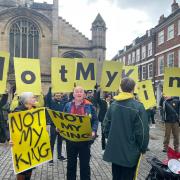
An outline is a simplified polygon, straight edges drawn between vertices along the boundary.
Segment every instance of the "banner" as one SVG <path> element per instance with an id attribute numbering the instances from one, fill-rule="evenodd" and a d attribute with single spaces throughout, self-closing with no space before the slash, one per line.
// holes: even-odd
<path id="1" fill-rule="evenodd" d="M 133 79 L 134 80 L 136 84 L 135 88 L 134 93 L 138 94 L 138 87 L 137 86 L 139 81 L 138 72 L 138 66 L 123 66 L 122 74 L 122 78 L 128 77 Z"/>
<path id="2" fill-rule="evenodd" d="M 0 94 L 4 94 L 6 90 L 7 75 L 9 66 L 9 53 L 0 51 Z"/>
<path id="3" fill-rule="evenodd" d="M 152 85 L 152 81 L 150 80 L 145 80 L 147 81 L 142 81 L 138 83 L 138 91 L 139 89 L 138 95 L 140 102 L 142 102 L 144 105 L 145 109 L 148 109 L 153 107 L 156 106 L 156 99 L 154 93 L 153 87 Z"/>
<path id="4" fill-rule="evenodd" d="M 97 64 L 96 59 L 86 59 L 80 58 L 82 59 L 75 59 L 76 61 L 76 72 L 75 81 L 77 86 L 81 86 L 86 90 L 94 90 L 94 88 L 96 84 L 96 78 Z"/>
<path id="5" fill-rule="evenodd" d="M 52 58 L 51 61 L 51 76 L 52 90 L 53 94 L 55 92 L 72 92 L 74 87 L 75 77 L 75 66 L 76 64 L 74 59 L 64 58 Z"/>
<path id="6" fill-rule="evenodd" d="M 48 161 L 52 160 L 52 156 L 49 137 L 48 133 L 46 129 L 46 124 L 45 109 L 43 108 L 37 108 L 39 109 L 34 109 L 26 111 L 18 112 L 13 113 L 9 114 L 10 136 L 13 143 L 12 151 L 12 155 L 13 163 L 15 174 L 19 173 L 37 166 Z"/>
<path id="7" fill-rule="evenodd" d="M 110 92 L 115 92 L 119 89 L 120 85 L 121 78 L 122 72 L 122 68 L 123 64 L 119 62 L 111 61 L 104 61 L 103 65 L 101 81 L 100 86 L 103 91 Z"/>
<path id="8" fill-rule="evenodd" d="M 60 131 L 60 135 L 66 139 L 72 141 L 77 142 L 84 141 L 88 141 L 92 139 L 91 137 L 92 131 L 91 125 L 90 118 L 89 116 L 83 116 L 66 113 L 61 112 L 57 111 L 52 111 L 54 110 L 47 109 L 49 115 L 51 119 L 55 125 Z"/>
<path id="9" fill-rule="evenodd" d="M 179 98 L 180 94 L 180 68 L 165 68 L 164 80 L 163 91 L 164 95 L 167 96 L 178 96 Z"/>
<path id="10" fill-rule="evenodd" d="M 23 92 L 32 92 L 36 95 L 40 95 L 42 90 L 41 89 L 41 84 L 40 67 L 40 63 L 38 59 L 32 59 L 18 58 L 14 58 L 14 64 L 16 83 L 16 88 L 17 94 L 21 94 Z"/>

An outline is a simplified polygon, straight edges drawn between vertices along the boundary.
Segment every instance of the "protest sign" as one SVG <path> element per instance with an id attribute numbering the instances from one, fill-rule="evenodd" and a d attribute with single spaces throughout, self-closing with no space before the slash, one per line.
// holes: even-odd
<path id="1" fill-rule="evenodd" d="M 14 64 L 16 83 L 16 88 L 17 94 L 21 94 L 23 92 L 32 92 L 36 95 L 40 95 L 42 90 L 41 89 L 41 84 L 40 67 L 40 63 L 38 59 L 32 59 L 18 58 L 14 58 Z"/>
<path id="2" fill-rule="evenodd" d="M 119 89 L 121 78 L 122 72 L 122 68 L 123 64 L 119 62 L 111 61 L 104 61 L 103 65 L 101 81 L 100 86 L 103 91 L 111 92 L 115 92 Z"/>
<path id="3" fill-rule="evenodd" d="M 74 88 L 75 76 L 75 64 L 76 64 L 74 59 L 64 58 L 52 58 L 51 63 L 51 78 L 52 88 L 52 92 L 72 92 L 73 88 Z"/>
<path id="4" fill-rule="evenodd" d="M 165 68 L 164 80 L 163 91 L 163 92 L 165 96 L 180 96 L 180 68 Z"/>
<path id="5" fill-rule="evenodd" d="M 37 166 L 50 160 L 52 160 L 52 155 L 50 145 L 49 137 L 48 133 L 46 129 L 46 125 L 45 108 L 36 108 L 38 109 L 34 109 L 26 111 L 11 113 L 9 115 L 10 133 L 11 139 L 13 143 L 12 151 L 12 155 L 14 170 L 16 174 L 32 168 Z"/>
<path id="6" fill-rule="evenodd" d="M 6 90 L 7 75 L 8 71 L 9 63 L 9 53 L 0 51 L 0 94 L 4 94 Z"/>
<path id="7" fill-rule="evenodd" d="M 93 90 L 96 84 L 96 72 L 97 68 L 96 59 L 84 59 L 80 58 L 82 59 L 76 59 L 76 75 L 75 79 L 76 85 L 81 86 L 85 89 L 83 90 Z"/>
<path id="8" fill-rule="evenodd" d="M 138 82 L 138 95 L 140 102 L 142 102 L 144 105 L 145 109 L 148 109 L 153 107 L 156 106 L 156 101 L 153 88 L 152 83 L 152 81 L 151 80 L 148 80 L 144 81 Z"/>
<path id="9" fill-rule="evenodd" d="M 77 142 L 84 141 L 88 141 L 92 139 L 91 136 L 92 130 L 89 116 L 83 116 L 71 114 L 61 112 L 48 109 L 49 110 L 47 110 L 51 119 L 55 125 L 60 131 L 60 135 L 66 139 L 72 141 Z"/>

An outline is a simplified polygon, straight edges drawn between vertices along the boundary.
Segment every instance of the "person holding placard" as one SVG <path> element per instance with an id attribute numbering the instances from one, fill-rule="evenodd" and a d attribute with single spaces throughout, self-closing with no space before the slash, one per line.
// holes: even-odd
<path id="1" fill-rule="evenodd" d="M 59 92 L 57 92 L 52 95 L 51 88 L 49 88 L 49 91 L 46 97 L 46 106 L 51 109 L 56 111 L 60 111 L 62 112 L 64 108 L 67 101 L 64 97 L 63 99 L 63 93 Z M 67 159 L 63 156 L 62 155 L 62 145 L 63 139 L 61 135 L 56 131 L 56 128 L 53 122 L 51 120 L 50 122 L 50 126 L 51 124 L 50 131 L 50 141 L 52 153 L 53 155 L 55 143 L 57 137 L 57 147 L 58 159 L 62 161 L 66 160 Z M 53 165 L 53 160 L 51 160 L 50 163 L 50 165 Z"/>
<path id="2" fill-rule="evenodd" d="M 174 150 L 177 152 L 179 152 L 179 128 L 180 110 L 180 101 L 178 97 L 171 97 L 166 96 L 165 95 L 164 100 L 161 101 L 160 106 L 161 106 L 163 110 L 163 114 L 165 125 L 165 130 L 164 143 L 163 141 L 164 147 L 163 152 L 167 152 L 168 148 L 168 147 L 170 140 L 171 130 L 173 135 L 174 140 L 173 145 L 174 143 Z"/>
<path id="3" fill-rule="evenodd" d="M 20 96 L 19 98 L 20 104 L 19 106 L 15 108 L 14 112 L 24 111 L 29 110 L 33 108 L 35 108 L 36 99 L 35 98 L 32 92 L 23 92 Z M 28 170 L 27 170 L 21 173 L 17 174 L 17 180 L 29 180 L 31 179 L 32 171 L 34 169 L 30 169 Z M 13 143 L 10 139 L 10 145 L 13 146 Z"/>
<path id="4" fill-rule="evenodd" d="M 121 88 L 122 92 L 118 94 L 118 95 L 114 97 L 114 102 L 110 106 L 106 114 L 103 124 L 103 128 L 105 135 L 108 139 L 103 158 L 106 161 L 112 163 L 112 170 L 113 180 L 133 180 L 135 176 L 136 169 L 140 155 L 145 153 L 147 149 L 149 140 L 149 129 L 147 115 L 144 106 L 139 102 L 135 100 L 133 94 L 135 86 L 134 80 L 130 78 L 124 78 L 121 82 Z"/>
<path id="5" fill-rule="evenodd" d="M 77 162 L 77 158 L 79 154 L 80 166 L 80 179 L 83 180 L 90 180 L 90 149 L 92 142 L 92 141 L 77 142 L 73 142 L 68 140 L 66 141 L 67 147 L 67 180 L 76 180 Z M 92 103 L 85 99 L 85 95 L 84 90 L 82 87 L 78 86 L 76 87 L 75 87 L 73 92 L 74 100 L 73 100 L 65 105 L 64 112 L 65 112 L 73 114 L 83 115 L 87 115 L 91 117 L 92 135 L 92 139 L 96 138 L 96 134 L 98 126 L 98 121 L 97 116 L 95 111 L 95 107 L 93 107 Z"/>

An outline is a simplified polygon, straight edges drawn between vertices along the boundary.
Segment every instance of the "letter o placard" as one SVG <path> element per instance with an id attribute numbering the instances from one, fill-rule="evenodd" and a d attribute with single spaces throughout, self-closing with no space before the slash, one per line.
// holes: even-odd
<path id="1" fill-rule="evenodd" d="M 36 78 L 35 74 L 31 71 L 24 71 L 21 75 L 21 80 L 26 84 L 31 84 L 35 82 Z M 29 79 L 27 79 L 28 74 L 31 78 Z"/>

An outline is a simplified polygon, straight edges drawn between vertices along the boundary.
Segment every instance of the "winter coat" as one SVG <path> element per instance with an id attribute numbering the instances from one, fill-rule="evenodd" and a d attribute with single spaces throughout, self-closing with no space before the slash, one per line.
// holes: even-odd
<path id="1" fill-rule="evenodd" d="M 136 166 L 141 153 L 145 153 L 147 149 L 149 140 L 149 129 L 147 115 L 143 105 L 139 102 L 135 100 L 132 94 L 123 92 L 113 98 L 116 100 L 111 104 L 106 114 L 103 124 L 103 130 L 105 134 L 108 139 L 103 159 L 108 162 L 111 162 L 118 165 L 125 167 L 132 167 Z"/>

